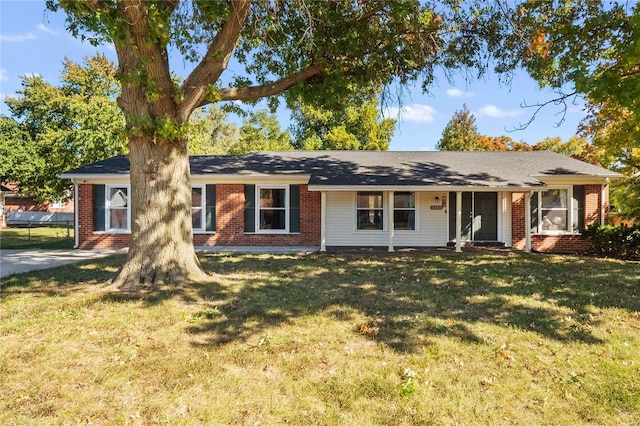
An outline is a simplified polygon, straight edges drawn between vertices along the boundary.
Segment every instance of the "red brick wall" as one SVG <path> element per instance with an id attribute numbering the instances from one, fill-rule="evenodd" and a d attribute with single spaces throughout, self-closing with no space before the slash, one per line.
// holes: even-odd
<path id="1" fill-rule="evenodd" d="M 216 188 L 216 234 L 194 234 L 195 245 L 248 246 L 320 246 L 321 210 L 321 198 L 319 192 L 310 192 L 307 185 L 300 185 L 300 233 L 276 234 L 250 233 L 244 233 L 244 184 L 234 184 L 230 185 L 218 184 Z"/>
<path id="2" fill-rule="evenodd" d="M 94 232 L 94 220 L 93 216 L 94 212 L 93 203 L 93 185 L 89 184 L 82 184 L 78 186 L 78 228 L 76 232 L 78 233 L 79 249 L 117 249 L 130 246 L 130 234 L 121 234 L 98 232 Z"/>
<path id="3" fill-rule="evenodd" d="M 321 208 L 320 193 L 308 191 L 307 185 L 300 185 L 300 212 L 301 220 L 299 233 L 291 234 L 272 234 L 244 233 L 244 184 L 216 184 L 216 233 L 207 234 L 203 233 L 194 234 L 194 244 L 200 246 L 214 245 L 227 246 L 320 246 L 320 212 Z M 126 247 L 130 244 L 130 234 L 115 234 L 100 232 L 94 232 L 93 211 L 93 185 L 79 185 L 79 214 L 78 221 L 79 249 L 112 249 Z"/>
<path id="4" fill-rule="evenodd" d="M 543 252 L 566 253 L 574 253 L 586 251 L 590 248 L 590 244 L 581 239 L 580 235 L 553 235 L 531 234 L 531 246 L 532 250 Z M 529 226 L 525 222 L 525 208 L 524 193 L 512 193 L 512 233 L 513 247 L 521 250 L 525 249 L 526 242 L 525 237 L 525 226 Z M 586 227 L 592 224 L 600 221 L 601 212 L 600 207 L 600 200 L 602 192 L 600 185 L 585 185 L 584 190 L 584 222 Z M 607 185 L 605 189 L 605 222 L 608 217 L 608 197 L 609 189 Z"/>

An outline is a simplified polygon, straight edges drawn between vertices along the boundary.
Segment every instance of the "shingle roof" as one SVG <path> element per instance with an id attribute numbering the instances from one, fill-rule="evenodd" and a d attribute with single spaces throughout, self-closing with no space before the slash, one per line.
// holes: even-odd
<path id="1" fill-rule="evenodd" d="M 545 177 L 571 176 L 614 178 L 621 177 L 618 173 L 558 154 L 544 151 L 526 152 L 455 152 L 433 151 L 272 151 L 251 153 L 244 156 L 194 156 L 190 158 L 192 176 L 215 174 L 224 175 L 310 175 L 309 185 L 322 186 L 432 186 L 517 187 L 541 186 Z M 61 175 L 70 178 L 81 176 L 86 177 L 104 174 L 115 175 L 128 175 L 129 163 L 125 156 L 119 156 L 75 169 Z"/>

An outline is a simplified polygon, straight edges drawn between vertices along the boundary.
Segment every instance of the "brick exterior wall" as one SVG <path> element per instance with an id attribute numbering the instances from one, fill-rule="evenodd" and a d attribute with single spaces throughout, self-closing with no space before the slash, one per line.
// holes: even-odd
<path id="1" fill-rule="evenodd" d="M 577 253 L 587 251 L 590 247 L 589 243 L 581 239 L 581 235 L 566 234 L 568 235 L 553 235 L 531 234 L 531 246 L 532 250 L 541 252 L 564 253 Z M 512 193 L 512 229 L 513 247 L 517 249 L 525 250 L 526 243 L 525 234 L 525 226 L 529 226 L 525 222 L 525 193 Z M 600 221 L 601 215 L 600 204 L 600 200 L 602 193 L 600 185 L 584 185 L 584 220 L 585 228 Z M 605 187 L 605 206 L 608 206 L 609 187 Z M 608 208 L 604 211 L 605 217 L 605 224 L 608 217 Z"/>
<path id="2" fill-rule="evenodd" d="M 194 233 L 194 244 L 200 246 L 319 246 L 321 235 L 321 194 L 317 192 L 310 192 L 307 185 L 300 185 L 300 233 L 278 234 L 244 233 L 244 184 L 216 184 L 216 233 Z M 93 203 L 93 184 L 83 184 L 78 187 L 78 200 L 79 206 L 78 223 L 79 249 L 114 249 L 130 246 L 130 234 L 117 234 L 101 232 L 94 232 Z M 531 234 L 532 250 L 543 252 L 573 253 L 589 250 L 589 244 L 582 240 L 580 235 L 553 235 Z M 515 191 L 512 195 L 512 244 L 515 249 L 525 250 L 525 203 L 525 193 Z M 601 189 L 600 185 L 584 185 L 584 222 L 586 227 L 600 220 L 600 207 Z M 605 190 L 605 205 L 608 205 L 608 186 Z M 609 213 L 605 209 L 605 220 Z"/>
<path id="3" fill-rule="evenodd" d="M 321 214 L 321 196 L 319 192 L 310 192 L 307 185 L 300 185 L 300 233 L 278 234 L 244 233 L 244 184 L 216 184 L 216 233 L 194 233 L 194 245 L 202 246 L 320 246 Z M 93 209 L 93 185 L 79 185 L 79 213 L 78 221 L 79 249 L 115 249 L 130 246 L 130 234 L 117 234 L 101 232 L 94 232 Z"/>

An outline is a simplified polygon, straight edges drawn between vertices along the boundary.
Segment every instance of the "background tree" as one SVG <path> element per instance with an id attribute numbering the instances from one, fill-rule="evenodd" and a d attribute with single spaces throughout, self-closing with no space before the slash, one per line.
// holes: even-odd
<path id="1" fill-rule="evenodd" d="M 124 116 L 113 100 L 119 92 L 119 86 L 115 78 L 116 68 L 103 55 L 85 59 L 84 64 L 76 64 L 68 59 L 64 61 L 60 87 L 54 87 L 39 76 L 23 76 L 22 88 L 17 97 L 7 97 L 5 101 L 14 119 L 13 126 L 5 118 L 3 123 L 11 128 L 11 136 L 3 131 L 3 141 L 16 144 L 10 151 L 17 163 L 20 151 L 31 159 L 25 165 L 15 168 L 8 174 L 10 179 L 16 182 L 20 191 L 29 194 L 39 201 L 50 201 L 69 197 L 70 181 L 57 178 L 59 174 L 70 169 L 126 152 Z"/>
<path id="2" fill-rule="evenodd" d="M 508 136 L 490 136 L 480 135 L 477 142 L 478 146 L 478 150 L 485 151 L 531 151 L 533 148 L 524 141 L 517 142 Z"/>
<path id="3" fill-rule="evenodd" d="M 332 110 L 299 101 L 295 104 L 292 114 L 292 130 L 294 141 L 294 145 L 297 149 L 310 150 L 387 150 L 395 129 L 396 121 L 390 118 L 381 118 L 380 113 L 379 102 L 375 93 L 367 96 L 349 99 L 345 106 L 336 110 Z"/>
<path id="4" fill-rule="evenodd" d="M 441 138 L 436 145 L 436 149 L 444 151 L 476 151 L 481 149 L 479 142 L 480 135 L 475 122 L 475 116 L 471 113 L 466 104 L 464 104 L 463 109 L 455 112 L 451 119 L 444 128 Z"/>
<path id="5" fill-rule="evenodd" d="M 0 153 L 0 181 L 14 183 L 23 181 L 30 182 L 35 180 L 34 176 L 40 175 L 45 167 L 45 163 L 36 151 L 35 146 L 29 134 L 21 128 L 20 124 L 11 118 L 0 115 Z M 24 184 L 21 190 L 26 191 Z"/>
<path id="6" fill-rule="evenodd" d="M 125 0 L 106 2 L 98 1 L 46 0 L 50 10 L 64 9 L 71 33 L 97 43 L 107 40 L 114 44 L 118 60 L 118 75 L 123 87 L 119 103 L 125 114 L 130 152 L 130 163 L 132 235 L 127 261 L 114 280 L 114 284 L 124 289 L 133 289 L 166 281 L 181 283 L 187 279 L 206 279 L 194 251 L 190 211 L 191 197 L 186 123 L 194 109 L 208 104 L 226 101 L 252 101 L 289 91 L 289 99 L 301 99 L 333 108 L 365 87 L 386 87 L 393 83 L 403 85 L 421 79 L 425 88 L 432 82 L 434 67 L 441 63 L 450 69 L 460 64 L 484 66 L 484 59 L 470 38 L 487 36 L 486 32 L 474 31 L 474 16 L 484 11 L 413 0 L 342 2 L 310 2 L 304 1 L 254 2 L 247 0 L 220 2 L 176 0 L 170 1 Z M 169 67 L 170 53 L 194 64 L 188 76 L 177 83 Z M 233 56 L 246 72 L 223 87 L 221 79 Z M 466 34 L 467 42 L 451 49 L 446 46 L 456 38 L 451 34 Z"/>
<path id="7" fill-rule="evenodd" d="M 626 179 L 612 184 L 612 199 L 625 215 L 633 215 L 640 220 L 637 184 L 640 139 L 638 133 L 640 126 L 640 4 L 636 2 L 578 0 L 570 4 L 556 1 L 511 4 L 501 0 L 492 19 L 506 31 L 489 49 L 499 58 L 497 70 L 501 72 L 525 68 L 542 87 L 550 87 L 558 93 L 558 98 L 537 105 L 564 103 L 575 96 L 584 96 L 590 108 L 590 115 L 584 123 L 581 134 L 590 140 L 582 154 L 585 160 L 618 170 L 626 175 Z"/>
<path id="8" fill-rule="evenodd" d="M 228 114 L 216 105 L 213 105 L 208 108 L 201 108 L 194 111 L 189 120 L 188 141 L 189 153 L 193 155 L 216 155 L 227 154 L 232 145 L 238 142 L 239 138 L 239 130 L 237 126 L 228 122 Z"/>
<path id="9" fill-rule="evenodd" d="M 252 151 L 262 151 L 266 150 L 281 151 L 292 150 L 291 138 L 288 130 L 282 131 L 279 123 L 275 115 L 265 110 L 260 110 L 249 114 L 243 121 L 243 125 L 241 126 L 239 140 L 230 146 L 228 153 L 234 155 L 242 155 Z"/>

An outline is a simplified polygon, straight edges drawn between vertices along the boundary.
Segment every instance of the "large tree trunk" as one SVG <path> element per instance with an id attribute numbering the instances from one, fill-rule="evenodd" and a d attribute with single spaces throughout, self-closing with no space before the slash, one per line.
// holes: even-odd
<path id="1" fill-rule="evenodd" d="M 130 197 L 131 219 L 131 242 L 127 260 L 114 279 L 113 284 L 122 290 L 133 291 L 147 288 L 152 289 L 164 282 L 180 286 L 187 281 L 200 281 L 206 278 L 194 250 L 191 211 L 191 187 L 188 148 L 186 138 L 176 141 L 153 141 L 144 136 L 130 137 L 130 172 L 131 190 Z"/>

